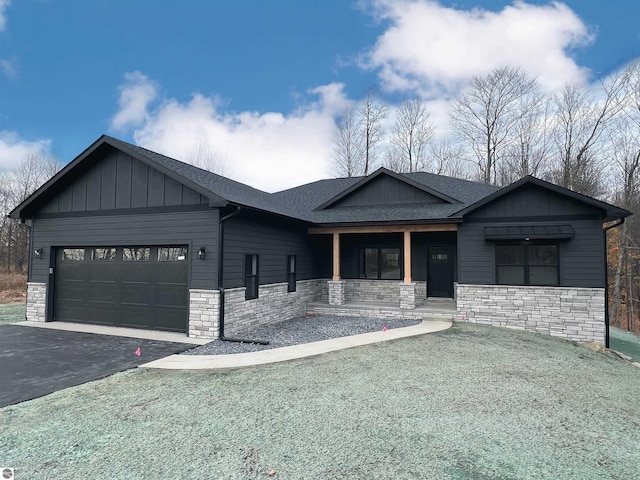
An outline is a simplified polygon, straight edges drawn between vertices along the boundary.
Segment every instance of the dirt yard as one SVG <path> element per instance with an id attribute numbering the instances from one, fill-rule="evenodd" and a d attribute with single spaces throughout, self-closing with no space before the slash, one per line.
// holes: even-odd
<path id="1" fill-rule="evenodd" d="M 0 304 L 5 304 L 26 301 L 26 274 L 8 273 L 0 273 Z"/>

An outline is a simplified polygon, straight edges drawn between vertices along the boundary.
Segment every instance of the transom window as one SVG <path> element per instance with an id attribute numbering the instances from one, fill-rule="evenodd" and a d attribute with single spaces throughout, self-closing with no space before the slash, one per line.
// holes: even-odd
<path id="1" fill-rule="evenodd" d="M 521 285 L 559 285 L 559 258 L 557 245 L 529 244 L 527 245 L 496 245 L 496 283 L 500 284 Z"/>
<path id="2" fill-rule="evenodd" d="M 400 254 L 400 248 L 362 248 L 359 252 L 359 278 L 376 279 L 401 279 Z"/>
<path id="3" fill-rule="evenodd" d="M 158 249 L 158 261 L 186 261 L 187 257 L 188 249 L 185 247 L 162 247 Z"/>
<path id="4" fill-rule="evenodd" d="M 110 247 L 108 248 L 93 248 L 91 255 L 91 260 L 98 261 L 116 261 L 116 247 Z"/>

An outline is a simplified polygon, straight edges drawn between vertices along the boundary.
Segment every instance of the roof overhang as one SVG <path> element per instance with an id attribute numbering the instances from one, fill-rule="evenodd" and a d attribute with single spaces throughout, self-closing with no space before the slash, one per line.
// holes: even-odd
<path id="1" fill-rule="evenodd" d="M 356 234 L 379 233 L 393 233 L 416 232 L 453 232 L 457 231 L 457 223 L 437 224 L 433 224 L 409 224 L 379 225 L 361 225 L 339 226 L 313 227 L 308 229 L 308 234 Z"/>

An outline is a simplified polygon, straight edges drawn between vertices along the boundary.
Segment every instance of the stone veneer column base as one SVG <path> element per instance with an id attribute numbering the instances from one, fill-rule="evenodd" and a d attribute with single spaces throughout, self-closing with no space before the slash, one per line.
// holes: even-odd
<path id="1" fill-rule="evenodd" d="M 26 320 L 29 321 L 46 322 L 47 285 L 45 283 L 27 282 L 27 289 L 26 312 Z"/>
<path id="2" fill-rule="evenodd" d="M 593 342 L 605 345 L 605 308 L 603 288 L 547 287 L 537 286 L 474 285 L 457 284 L 457 320 L 536 332 L 578 342 Z"/>
<path id="3" fill-rule="evenodd" d="M 196 338 L 213 339 L 219 338 L 219 322 L 220 300 L 220 292 L 217 290 L 207 290 L 189 289 L 189 315 L 188 336 Z"/>
<path id="4" fill-rule="evenodd" d="M 345 280 L 340 280 L 338 281 L 328 281 L 328 289 L 329 305 L 344 305 L 346 296 L 345 295 Z"/>
<path id="5" fill-rule="evenodd" d="M 416 305 L 416 283 L 400 283 L 399 290 L 399 305 L 401 309 L 415 309 Z"/>

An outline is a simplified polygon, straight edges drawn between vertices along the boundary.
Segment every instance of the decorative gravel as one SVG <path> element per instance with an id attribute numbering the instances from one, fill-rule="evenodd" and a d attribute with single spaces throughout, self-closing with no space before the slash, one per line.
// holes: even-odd
<path id="1" fill-rule="evenodd" d="M 218 355 L 251 352 L 288 346 L 377 331 L 388 329 L 405 327 L 418 324 L 420 320 L 390 320 L 371 318 L 352 317 L 316 316 L 310 315 L 268 325 L 261 326 L 244 335 L 237 337 L 249 340 L 266 340 L 270 344 L 264 345 L 256 343 L 245 343 L 225 341 L 216 341 L 182 352 L 188 355 Z"/>

